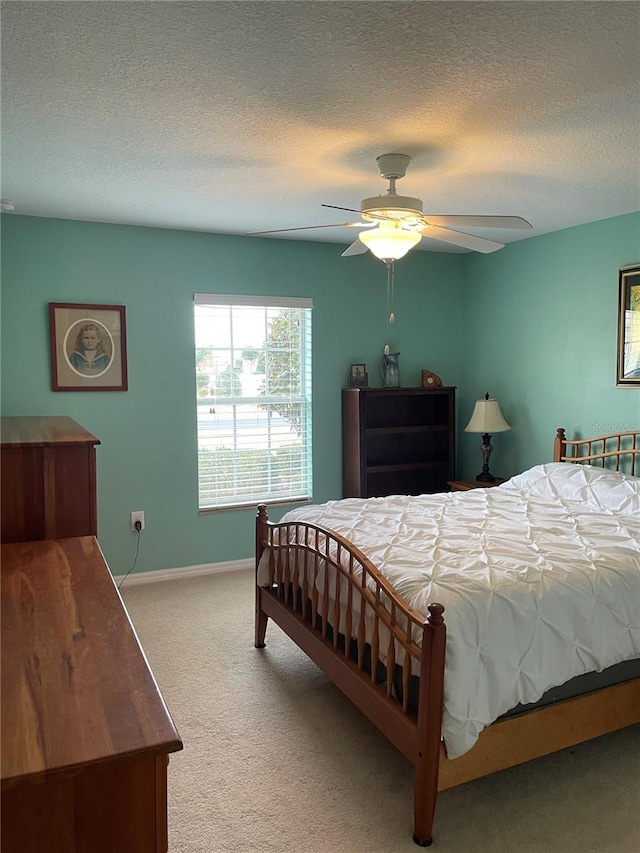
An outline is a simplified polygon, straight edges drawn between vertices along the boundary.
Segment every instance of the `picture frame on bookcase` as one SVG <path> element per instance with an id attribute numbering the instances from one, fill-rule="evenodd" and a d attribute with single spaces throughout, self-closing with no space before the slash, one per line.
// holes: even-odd
<path id="1" fill-rule="evenodd" d="M 619 268 L 618 334 L 616 387 L 640 387 L 640 262 Z"/>
<path id="2" fill-rule="evenodd" d="M 366 369 L 366 364 L 351 364 L 349 375 L 349 387 L 368 387 L 368 375 Z"/>
<path id="3" fill-rule="evenodd" d="M 120 305 L 73 303 L 49 303 L 49 319 L 52 391 L 128 391 L 126 344 L 126 327 L 125 306 Z"/>

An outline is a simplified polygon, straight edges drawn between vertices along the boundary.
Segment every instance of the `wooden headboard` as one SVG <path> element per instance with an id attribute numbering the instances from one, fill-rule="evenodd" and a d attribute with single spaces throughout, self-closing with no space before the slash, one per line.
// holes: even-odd
<path id="1" fill-rule="evenodd" d="M 555 436 L 553 461 L 591 464 L 595 464 L 618 471 L 622 470 L 636 476 L 640 476 L 640 429 L 608 434 L 591 438 L 571 440 L 566 439 L 564 428 L 558 428 Z"/>

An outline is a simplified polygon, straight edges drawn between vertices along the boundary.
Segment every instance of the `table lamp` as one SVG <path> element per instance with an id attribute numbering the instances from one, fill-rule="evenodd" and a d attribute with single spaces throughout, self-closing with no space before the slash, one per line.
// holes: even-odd
<path id="1" fill-rule="evenodd" d="M 492 452 L 491 434 L 501 432 L 509 431 L 511 428 L 502 415 L 497 399 L 490 398 L 488 391 L 483 399 L 477 400 L 470 420 L 464 430 L 465 432 L 478 433 L 482 434 L 482 443 L 481 448 L 483 459 L 483 468 L 481 473 L 477 475 L 476 480 L 489 483 L 495 482 L 496 478 L 489 472 L 489 459 Z"/>

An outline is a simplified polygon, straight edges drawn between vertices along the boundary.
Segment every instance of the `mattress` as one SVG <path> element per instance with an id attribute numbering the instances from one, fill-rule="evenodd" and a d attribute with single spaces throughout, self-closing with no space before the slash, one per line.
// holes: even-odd
<path id="1" fill-rule="evenodd" d="M 284 515 L 283 521 L 305 521 L 335 530 L 361 549 L 413 608 L 426 616 L 428 603 L 443 603 L 447 628 L 443 736 L 449 758 L 460 756 L 473 746 L 483 728 L 513 708 L 537 702 L 549 690 L 586 673 L 599 672 L 618 663 L 640 657 L 640 478 L 592 467 L 560 462 L 534 467 L 495 488 L 447 494 L 340 500 L 297 509 Z M 261 565 L 258 581 L 267 583 L 266 568 Z"/>

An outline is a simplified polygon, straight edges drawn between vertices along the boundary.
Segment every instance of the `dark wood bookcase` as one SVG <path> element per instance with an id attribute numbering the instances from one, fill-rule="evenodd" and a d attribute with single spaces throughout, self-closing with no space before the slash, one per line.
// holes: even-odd
<path id="1" fill-rule="evenodd" d="M 414 388 L 344 388 L 342 392 L 343 446 L 343 489 L 345 497 L 376 497 L 394 494 L 422 494 L 448 491 L 447 481 L 453 479 L 455 470 L 455 387 L 442 387 L 436 389 Z"/>

